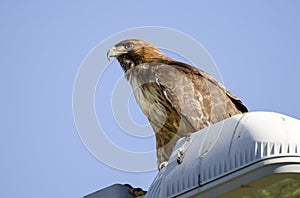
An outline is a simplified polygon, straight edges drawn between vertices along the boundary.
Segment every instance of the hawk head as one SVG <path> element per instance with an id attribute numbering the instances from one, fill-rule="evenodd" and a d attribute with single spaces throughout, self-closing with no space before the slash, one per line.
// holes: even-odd
<path id="1" fill-rule="evenodd" d="M 129 40 L 125 40 L 118 43 L 110 49 L 107 53 L 107 58 L 110 60 L 111 57 L 115 57 L 118 61 L 122 67 L 125 72 L 137 65 L 145 63 L 154 62 L 159 62 L 159 61 L 164 59 L 168 59 L 167 57 L 163 55 L 161 51 L 156 47 L 150 43 L 143 40 L 133 39 L 127 39 Z"/>

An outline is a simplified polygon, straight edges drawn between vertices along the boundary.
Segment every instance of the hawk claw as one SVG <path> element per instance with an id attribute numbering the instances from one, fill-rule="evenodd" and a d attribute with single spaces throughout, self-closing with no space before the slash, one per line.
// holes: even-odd
<path id="1" fill-rule="evenodd" d="M 169 162 L 165 161 L 161 163 L 160 163 L 158 168 L 159 170 L 159 171 L 168 165 L 168 163 Z"/>
<path id="2" fill-rule="evenodd" d="M 183 162 L 184 155 L 187 148 L 190 143 L 191 135 L 191 133 L 189 133 L 184 137 L 186 138 L 184 143 L 183 145 L 178 151 L 177 163 L 180 164 Z"/>
<path id="3" fill-rule="evenodd" d="M 180 164 L 183 162 L 184 152 L 185 151 L 181 150 L 179 151 L 178 152 L 177 163 Z"/>

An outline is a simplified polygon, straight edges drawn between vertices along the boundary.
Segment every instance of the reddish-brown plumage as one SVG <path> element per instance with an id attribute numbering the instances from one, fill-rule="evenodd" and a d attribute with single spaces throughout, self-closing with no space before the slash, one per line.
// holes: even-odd
<path id="1" fill-rule="evenodd" d="M 202 129 L 206 127 L 236 114 L 247 112 L 248 110 L 238 98 L 230 93 L 224 86 L 215 80 L 212 76 L 205 72 L 187 64 L 179 62 L 165 56 L 153 45 L 145 41 L 133 39 L 123 41 L 115 45 L 108 53 L 108 57 L 116 57 L 124 70 L 126 78 L 128 79 L 133 89 L 136 100 L 143 112 L 147 117 L 155 133 L 157 151 L 158 165 L 163 162 L 168 161 L 173 148 L 178 139 L 188 134 Z"/>

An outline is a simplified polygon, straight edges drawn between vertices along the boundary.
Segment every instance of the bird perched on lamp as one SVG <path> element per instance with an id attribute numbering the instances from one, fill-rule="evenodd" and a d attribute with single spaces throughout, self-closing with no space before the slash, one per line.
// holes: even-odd
<path id="1" fill-rule="evenodd" d="M 157 156 L 159 169 L 168 160 L 175 145 L 178 139 L 194 132 L 198 131 L 215 123 L 237 114 L 243 113 L 248 111 L 246 107 L 241 100 L 229 92 L 222 84 L 217 81 L 209 74 L 197 68 L 182 62 L 179 62 L 166 56 L 156 47 L 150 43 L 143 40 L 133 39 L 128 39 L 118 43 L 107 52 L 107 58 L 115 57 L 117 59 L 125 73 L 125 77 L 130 83 L 134 91 L 135 98 L 142 111 L 147 117 L 154 131 L 156 139 Z"/>

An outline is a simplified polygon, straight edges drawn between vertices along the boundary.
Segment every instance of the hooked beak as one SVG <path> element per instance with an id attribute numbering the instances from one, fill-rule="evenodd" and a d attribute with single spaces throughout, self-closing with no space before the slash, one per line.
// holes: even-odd
<path id="1" fill-rule="evenodd" d="M 110 60 L 110 58 L 115 57 L 117 57 L 122 54 L 127 53 L 125 52 L 118 51 L 116 47 L 115 46 L 111 48 L 107 53 L 107 58 L 109 62 Z"/>

